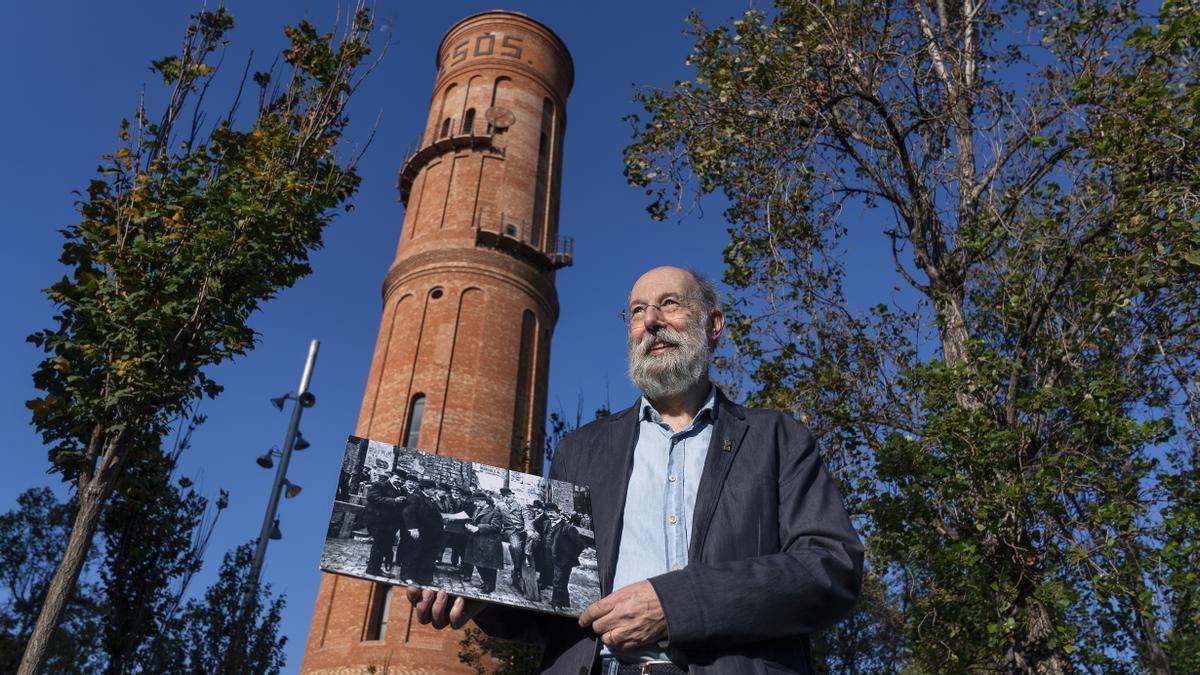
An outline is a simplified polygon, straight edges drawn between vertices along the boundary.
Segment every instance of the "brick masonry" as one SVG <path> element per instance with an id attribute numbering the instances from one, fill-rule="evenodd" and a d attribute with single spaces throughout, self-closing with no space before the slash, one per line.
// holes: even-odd
<path id="1" fill-rule="evenodd" d="M 566 99 L 573 82 L 573 62 L 564 44 L 551 30 L 524 14 L 495 11 L 469 16 L 450 28 L 436 51 L 438 73 L 427 125 L 402 167 L 398 184 L 406 209 L 395 260 L 385 277 L 380 328 L 355 435 L 392 444 L 405 444 L 412 401 L 425 397 L 417 447 L 429 452 L 540 473 L 551 336 L 559 309 L 554 284 L 556 270 L 571 260 L 557 233 Z M 323 573 L 300 672 L 321 675 L 471 672 L 458 661 L 460 631 L 435 631 L 417 623 L 401 591 L 391 593 L 384 639 L 366 641 L 375 583 Z"/>

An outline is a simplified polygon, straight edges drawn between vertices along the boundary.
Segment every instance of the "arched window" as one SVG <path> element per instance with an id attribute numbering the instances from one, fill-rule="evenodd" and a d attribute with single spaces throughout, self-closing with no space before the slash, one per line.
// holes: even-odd
<path id="1" fill-rule="evenodd" d="M 529 472 L 532 458 L 532 446 L 527 447 L 530 453 L 526 453 L 526 445 L 530 438 L 532 410 L 533 379 L 535 363 L 534 358 L 535 341 L 538 333 L 536 317 L 532 311 L 524 310 L 522 317 L 518 370 L 515 391 L 514 421 L 512 447 L 513 455 L 510 459 L 510 465 L 525 472 Z"/>
<path id="2" fill-rule="evenodd" d="M 498 77 L 495 82 L 493 87 L 490 105 L 493 107 L 497 107 L 500 96 L 502 85 L 507 82 L 511 82 L 511 79 L 507 77 Z M 487 133 L 492 134 L 501 134 L 507 129 L 503 128 L 494 128 L 490 122 L 487 124 Z"/>
<path id="3" fill-rule="evenodd" d="M 473 134 L 473 127 L 475 116 L 475 109 L 470 107 L 466 112 L 463 119 L 462 130 L 462 134 Z"/>
<path id="4" fill-rule="evenodd" d="M 544 99 L 543 105 L 539 143 L 537 171 L 535 175 L 535 183 L 532 224 L 530 236 L 530 244 L 541 250 L 544 227 L 546 219 L 547 201 L 550 184 L 550 163 L 551 145 L 550 140 L 554 132 L 553 126 L 554 118 L 554 104 L 548 99 Z"/>
<path id="5" fill-rule="evenodd" d="M 439 136 L 439 138 L 444 138 L 448 136 L 450 131 L 451 119 L 447 117 L 443 122 Z"/>
<path id="6" fill-rule="evenodd" d="M 410 449 L 416 448 L 419 438 L 425 404 L 425 396 L 422 394 L 418 394 L 413 397 L 410 407 L 404 446 Z"/>

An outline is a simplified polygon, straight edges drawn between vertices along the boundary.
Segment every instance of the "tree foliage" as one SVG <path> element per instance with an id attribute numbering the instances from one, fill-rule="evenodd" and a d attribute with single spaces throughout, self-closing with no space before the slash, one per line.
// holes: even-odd
<path id="1" fill-rule="evenodd" d="M 898 593 L 907 644 L 896 648 L 917 670 L 1120 671 L 1187 672 L 1196 668 L 1198 616 L 1196 594 L 1200 390 L 1195 385 L 1200 344 L 1200 124 L 1200 12 L 1193 1 L 1165 1 L 1153 16 L 1140 16 L 1134 3 L 914 2 L 855 3 L 790 0 L 712 28 L 691 17 L 693 79 L 637 94 L 644 108 L 625 156 L 629 182 L 647 189 L 652 216 L 664 219 L 708 192 L 724 195 L 731 242 L 725 251 L 731 376 L 750 383 L 752 402 L 801 413 L 819 435 L 866 537 L 872 580 Z M 884 224 L 876 234 L 892 253 L 898 286 L 879 284 L 875 305 L 864 308 L 846 300 L 846 262 L 871 234 L 859 213 Z"/>
<path id="2" fill-rule="evenodd" d="M 207 503 L 185 479 L 157 487 L 136 504 L 120 496 L 106 515 L 100 541 L 88 563 L 84 577 L 64 615 L 64 620 L 52 640 L 46 664 L 47 673 L 156 673 L 281 672 L 286 638 L 277 634 L 284 600 L 261 587 L 248 613 L 241 613 L 254 546 L 247 544 L 226 555 L 216 582 L 199 597 L 184 599 L 192 575 L 199 570 L 215 517 L 205 515 Z M 59 502 L 48 488 L 33 488 L 20 495 L 17 508 L 0 517 L 0 565 L 4 571 L 0 612 L 0 666 L 7 672 L 15 671 L 57 561 L 63 552 L 74 506 L 73 501 Z M 230 668 L 231 635 L 251 636 L 241 644 L 242 672 Z M 118 518 L 121 511 L 137 511 L 132 518 Z M 223 509 L 226 496 L 223 491 L 215 507 Z"/>
<path id="3" fill-rule="evenodd" d="M 180 52 L 152 63 L 168 90 L 164 112 L 156 120 L 141 106 L 132 120 L 120 123 L 117 150 L 106 155 L 79 202 L 80 221 L 61 231 L 65 240 L 60 261 L 70 272 L 47 290 L 58 311 L 52 326 L 29 337 L 49 355 L 34 372 L 34 383 L 44 394 L 28 403 L 34 423 L 47 445 L 52 468 L 77 488 L 79 508 L 66 551 L 33 634 L 21 672 L 37 672 L 45 645 L 77 578 L 106 501 L 141 449 L 150 448 L 204 396 L 217 396 L 221 387 L 206 375 L 210 367 L 250 351 L 256 338 L 248 318 L 266 301 L 310 272 L 309 253 L 322 244 L 322 231 L 359 185 L 354 163 L 338 160 L 339 142 L 348 122 L 344 105 L 362 77 L 360 66 L 369 52 L 370 12 L 358 7 L 341 37 L 319 32 L 307 21 L 284 30 L 291 43 L 283 54 L 284 70 L 254 74 L 259 103 L 247 128 L 240 127 L 236 104 L 212 125 L 205 124 L 204 98 L 217 70 L 206 61 L 223 46 L 234 20 L 223 8 L 198 13 L 187 29 Z"/>
<path id="4" fill-rule="evenodd" d="M 279 625 L 285 601 L 281 596 L 272 597 L 269 584 L 256 588 L 248 605 L 244 601 L 255 547 L 252 542 L 240 546 L 225 555 L 216 582 L 207 589 L 203 597 L 190 599 L 163 628 L 162 639 L 155 641 L 144 658 L 141 673 L 186 673 L 198 675 L 239 675 L 243 673 L 276 674 L 281 672 L 285 662 L 283 651 L 287 638 L 279 635 Z"/>
<path id="5" fill-rule="evenodd" d="M 470 667 L 476 675 L 525 675 L 537 672 L 542 653 L 541 646 L 490 637 L 475 627 L 465 629 L 463 638 L 459 644 L 459 661 Z"/>

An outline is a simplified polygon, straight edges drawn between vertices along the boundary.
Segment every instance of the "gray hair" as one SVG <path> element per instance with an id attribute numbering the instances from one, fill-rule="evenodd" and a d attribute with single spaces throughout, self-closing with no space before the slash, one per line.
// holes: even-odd
<path id="1" fill-rule="evenodd" d="M 706 332 L 712 329 L 712 314 L 720 309 L 720 300 L 715 285 L 703 274 L 693 269 L 686 269 L 693 277 L 696 287 L 691 299 L 695 301 L 699 315 L 702 319 L 704 328 Z"/>

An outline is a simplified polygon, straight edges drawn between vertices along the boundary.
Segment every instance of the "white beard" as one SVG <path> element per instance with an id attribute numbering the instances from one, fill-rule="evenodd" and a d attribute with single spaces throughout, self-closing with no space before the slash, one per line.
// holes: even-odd
<path id="1" fill-rule="evenodd" d="M 646 331 L 638 342 L 631 337 L 629 341 L 629 363 L 628 374 L 633 383 L 652 401 L 679 395 L 707 378 L 709 361 L 711 354 L 706 332 L 699 321 L 692 321 L 683 332 L 664 325 L 655 332 Z M 650 348 L 657 343 L 671 345 L 675 348 L 661 355 L 650 355 Z"/>

